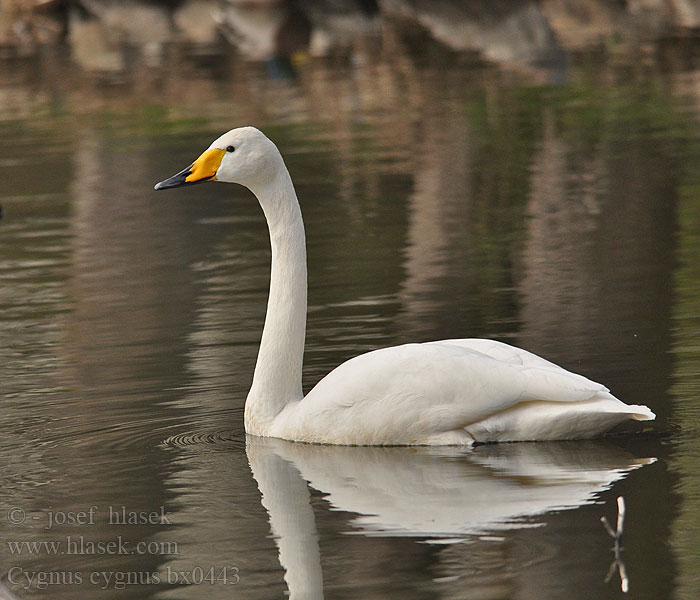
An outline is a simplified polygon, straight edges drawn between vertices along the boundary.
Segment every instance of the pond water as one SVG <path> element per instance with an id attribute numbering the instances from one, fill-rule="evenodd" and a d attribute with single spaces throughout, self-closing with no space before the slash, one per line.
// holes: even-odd
<path id="1" fill-rule="evenodd" d="M 232 52 L 171 47 L 159 67 L 133 65 L 118 75 L 81 71 L 65 50 L 4 60 L 0 89 L 0 365 L 0 576 L 17 597 L 87 598 L 392 598 L 618 598 L 624 594 L 601 516 L 615 520 L 617 496 L 625 497 L 627 513 L 622 559 L 633 598 L 696 598 L 700 596 L 700 404 L 700 68 L 697 39 L 668 40 L 641 51 L 617 47 L 578 52 L 545 64 L 487 64 L 414 33 L 401 36 L 386 27 L 379 41 L 356 44 L 354 54 L 266 63 L 246 60 Z M 186 166 L 221 132 L 244 123 L 259 126 L 280 146 L 297 187 L 309 239 L 309 314 L 304 376 L 305 390 L 340 362 L 363 351 L 409 341 L 478 336 L 508 341 L 604 383 L 624 401 L 649 405 L 659 416 L 652 426 L 625 429 L 593 442 L 491 445 L 474 448 L 330 448 L 245 438 L 242 410 L 254 367 L 267 299 L 269 244 L 261 210 L 246 189 L 214 184 L 155 194 L 152 185 Z"/>

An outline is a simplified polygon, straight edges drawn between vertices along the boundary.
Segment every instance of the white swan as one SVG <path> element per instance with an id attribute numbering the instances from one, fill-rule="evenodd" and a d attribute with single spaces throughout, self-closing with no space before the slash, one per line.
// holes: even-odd
<path id="1" fill-rule="evenodd" d="M 223 134 L 185 170 L 155 185 L 156 190 L 212 181 L 238 183 L 250 189 L 257 198 L 268 222 L 272 253 L 271 278 L 267 313 L 252 384 L 245 404 L 245 429 L 248 434 L 306 442 L 353 445 L 467 445 L 478 442 L 579 439 L 595 437 L 625 419 L 650 420 L 656 417 L 646 406 L 625 404 L 610 394 L 607 388 L 523 350 L 491 340 L 463 339 L 404 345 L 372 351 L 345 362 L 328 374 L 304 398 L 301 382 L 307 303 L 307 275 L 304 224 L 291 178 L 277 147 L 255 127 L 242 127 Z"/>

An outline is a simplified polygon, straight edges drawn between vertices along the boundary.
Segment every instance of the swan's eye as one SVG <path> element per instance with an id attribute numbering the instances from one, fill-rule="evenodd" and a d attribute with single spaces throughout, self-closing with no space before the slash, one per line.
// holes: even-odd
<path id="1" fill-rule="evenodd" d="M 235 148 L 234 146 L 230 145 L 226 147 L 226 151 L 229 152 L 234 152 Z"/>

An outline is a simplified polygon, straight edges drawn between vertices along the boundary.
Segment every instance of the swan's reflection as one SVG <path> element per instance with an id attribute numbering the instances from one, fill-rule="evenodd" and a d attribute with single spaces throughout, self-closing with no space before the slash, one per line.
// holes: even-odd
<path id="1" fill-rule="evenodd" d="M 457 447 L 334 447 L 302 444 L 248 436 L 246 449 L 253 476 L 257 481 L 279 551 L 280 560 L 292 598 L 323 598 L 323 589 L 318 538 L 307 484 L 326 494 L 326 499 L 334 508 L 358 514 L 351 522 L 356 531 L 368 535 L 407 536 L 443 542 L 459 541 L 491 532 L 536 525 L 534 517 L 555 510 L 569 509 L 593 502 L 597 495 L 632 470 L 656 460 L 652 458 L 635 459 L 625 451 L 605 441 L 488 445 L 469 450 Z"/>

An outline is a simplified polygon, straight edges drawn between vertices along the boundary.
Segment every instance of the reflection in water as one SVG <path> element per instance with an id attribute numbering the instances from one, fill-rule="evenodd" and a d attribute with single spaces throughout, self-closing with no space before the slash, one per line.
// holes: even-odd
<path id="1" fill-rule="evenodd" d="M 561 511 L 594 502 L 598 494 L 633 470 L 656 459 L 636 458 L 606 442 L 518 444 L 479 447 L 474 450 L 446 448 L 325 447 L 247 436 L 246 449 L 251 468 L 262 495 L 262 502 L 269 514 L 271 528 L 279 549 L 280 560 L 292 598 L 323 598 L 318 538 L 306 483 L 325 494 L 325 499 L 335 509 L 358 514 L 351 522 L 352 527 L 368 535 L 389 536 L 408 536 L 450 544 L 495 532 L 538 525 L 534 517 L 554 510 Z"/>
<path id="2" fill-rule="evenodd" d="M 0 582 L 0 600 L 16 600 L 16 596 L 10 592 L 10 590 L 6 588 L 2 582 Z"/>
<path id="3" fill-rule="evenodd" d="M 595 321 L 600 308 L 597 272 L 598 267 L 596 231 L 601 211 L 601 198 L 607 187 L 600 149 L 593 149 L 592 159 L 579 164 L 576 172 L 567 161 L 570 150 L 566 142 L 555 134 L 552 114 L 545 114 L 543 137 L 538 152 L 533 156 L 528 221 L 528 239 L 523 252 L 524 275 L 520 282 L 523 299 L 521 336 L 524 345 L 533 349 L 564 338 L 585 340 L 586 333 Z M 572 355 L 571 361 L 579 357 Z"/>
<path id="4" fill-rule="evenodd" d="M 291 598 L 315 600 L 323 597 L 323 582 L 318 537 L 308 487 L 297 469 L 289 461 L 252 438 L 248 437 L 246 447 L 251 469 L 262 495 L 261 502 L 269 514 L 270 524 L 279 552 L 279 561 L 285 572 L 285 577 Z"/>
<path id="5" fill-rule="evenodd" d="M 462 115 L 451 107 L 442 105 L 438 100 L 436 83 L 416 74 L 416 80 L 422 84 L 421 97 L 423 101 L 421 120 L 421 152 L 414 162 L 413 191 L 410 197 L 408 209 L 410 216 L 405 253 L 405 276 L 402 285 L 401 299 L 403 307 L 402 326 L 407 339 L 415 339 L 414 329 L 431 325 L 433 330 L 438 329 L 438 324 L 430 318 L 434 312 L 434 298 L 445 286 L 450 262 L 448 258 L 463 241 L 463 236 L 467 230 L 472 199 L 473 135 Z M 463 265 L 462 277 L 468 279 L 469 265 Z"/>
<path id="6" fill-rule="evenodd" d="M 671 392 L 673 397 L 674 421 L 680 430 L 675 437 L 675 449 L 673 467 L 679 478 L 676 489 L 682 499 L 673 528 L 673 545 L 680 564 L 677 586 L 677 597 L 690 600 L 700 594 L 700 581 L 697 576 L 700 571 L 700 556 L 697 551 L 697 544 L 700 534 L 700 523 L 698 519 L 698 508 L 700 501 L 700 447 L 697 442 L 700 429 L 700 378 L 698 374 L 700 367 L 700 291 L 700 201 L 700 178 L 696 168 L 692 168 L 683 173 L 683 184 L 678 207 L 678 243 L 676 254 L 678 265 L 674 275 L 675 300 L 673 314 L 673 340 L 672 349 L 674 360 Z M 696 146 L 693 154 L 696 165 L 700 155 Z M 694 98 L 700 98 L 700 92 Z"/>
<path id="7" fill-rule="evenodd" d="M 520 339 L 523 346 L 541 354 L 565 356 L 570 366 L 583 359 L 599 373 L 601 381 L 610 381 L 606 374 L 610 352 L 616 355 L 616 363 L 633 375 L 612 392 L 629 401 L 653 387 L 658 398 L 665 394 L 665 380 L 671 368 L 669 360 L 656 352 L 659 346 L 668 347 L 671 276 L 674 261 L 672 249 L 677 183 L 675 173 L 654 167 L 664 159 L 649 142 L 638 140 L 616 143 L 614 129 L 605 134 L 598 132 L 590 148 L 575 145 L 566 139 L 552 113 L 544 114 L 542 139 L 533 158 L 531 184 L 528 202 L 527 236 L 522 258 L 524 274 L 518 285 L 522 298 Z M 665 402 L 661 407 L 660 421 L 669 416 Z M 606 348 L 605 357 L 599 358 L 602 345 Z M 648 117 L 640 114 L 639 119 L 644 123 Z"/>

